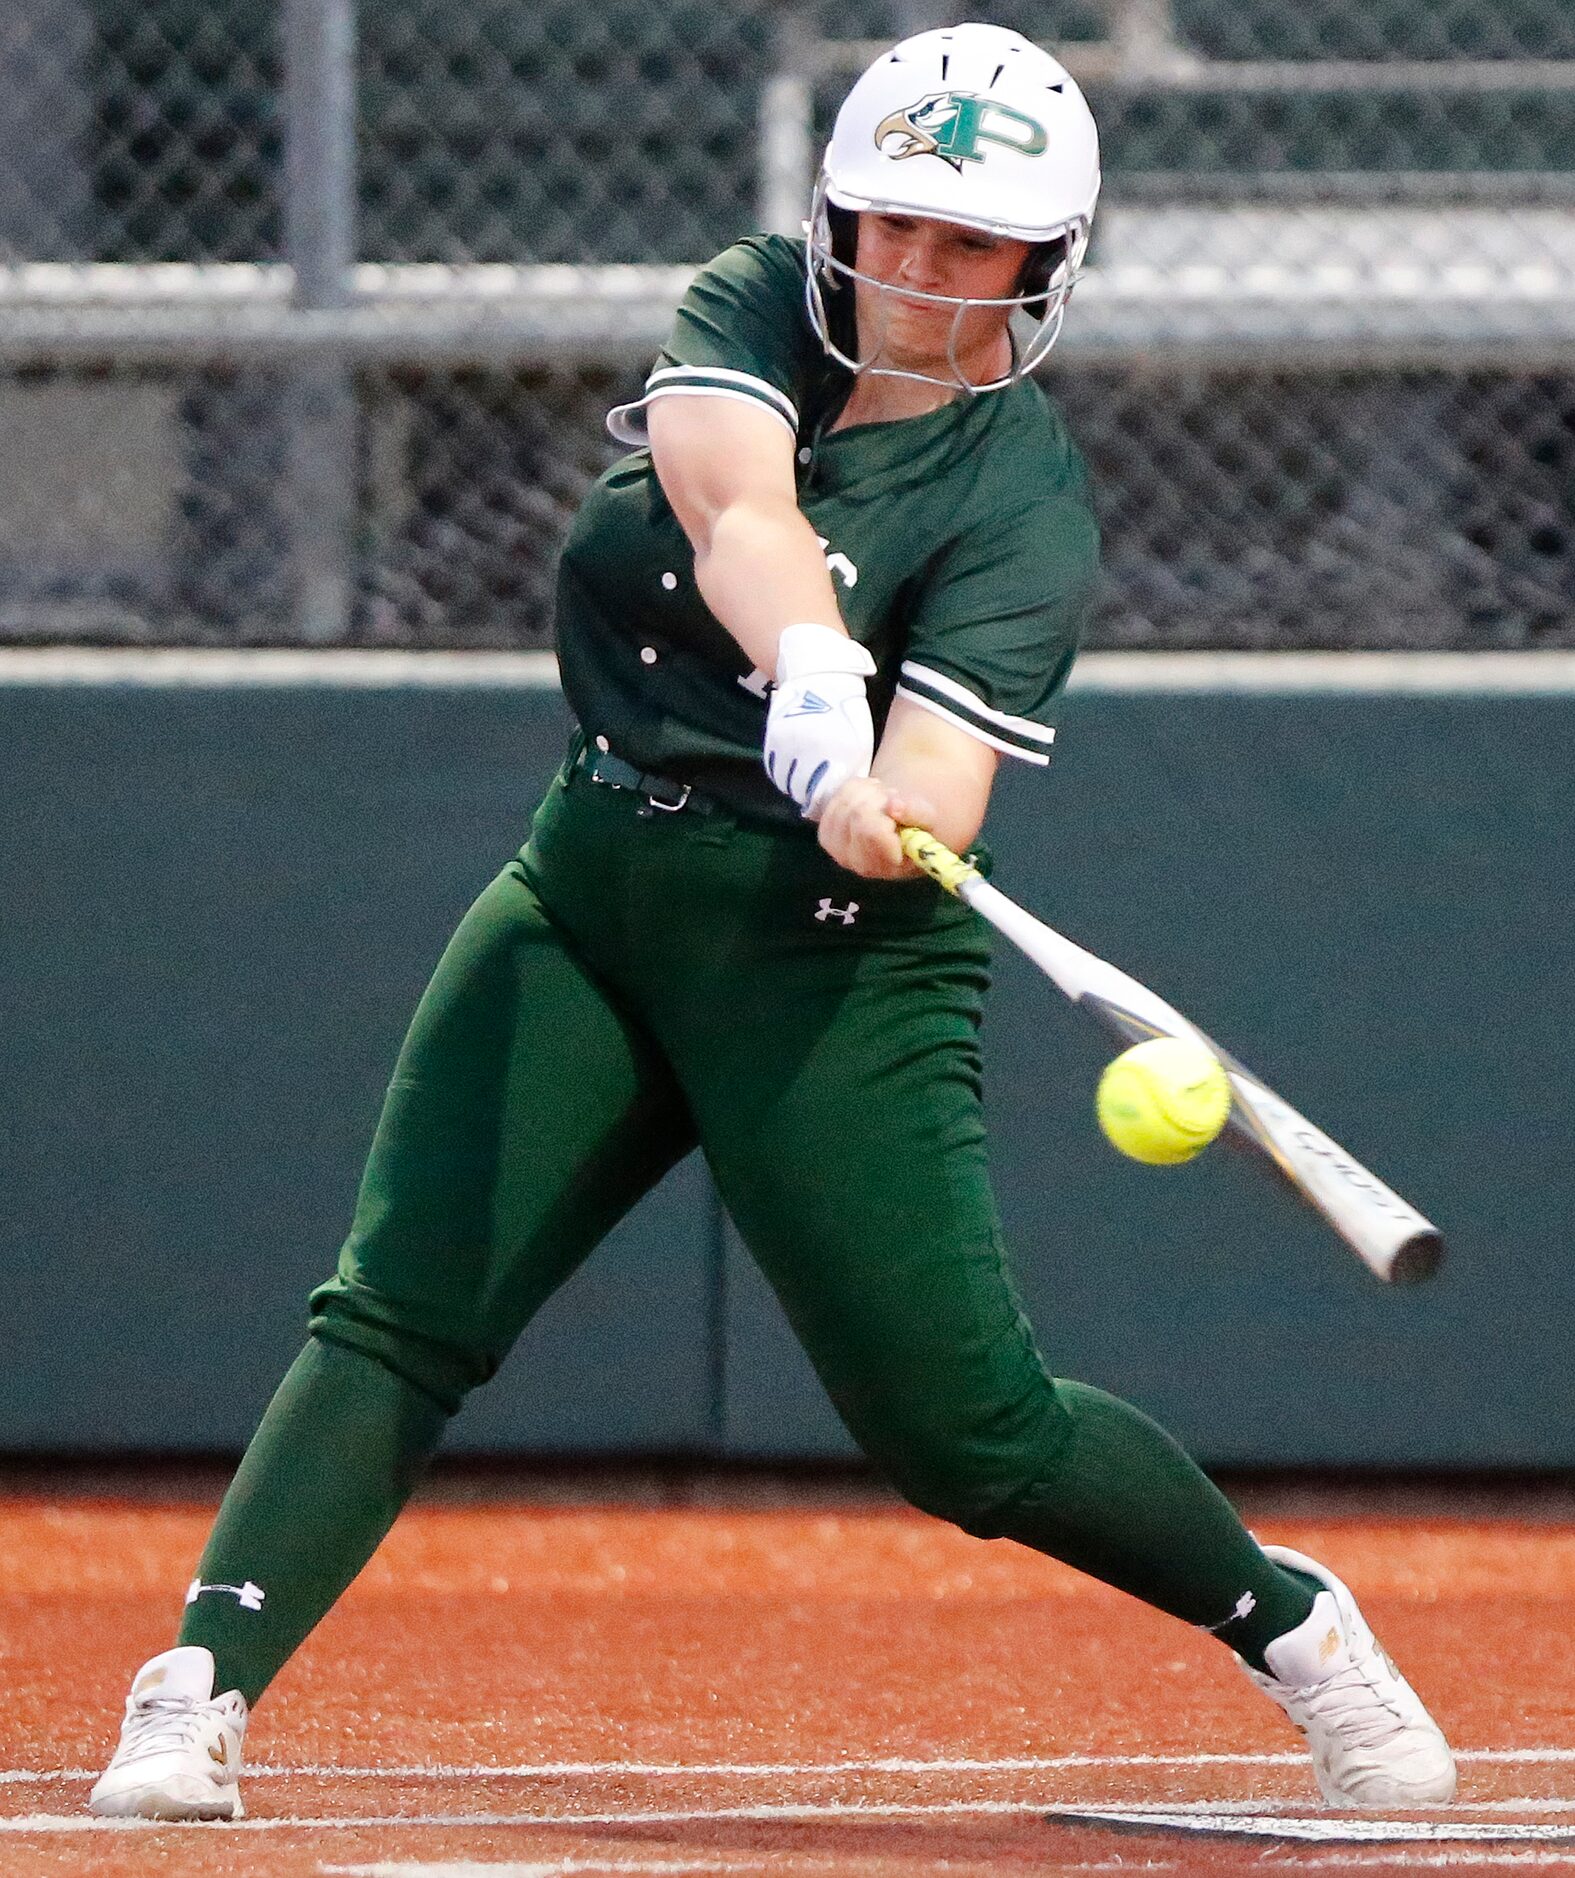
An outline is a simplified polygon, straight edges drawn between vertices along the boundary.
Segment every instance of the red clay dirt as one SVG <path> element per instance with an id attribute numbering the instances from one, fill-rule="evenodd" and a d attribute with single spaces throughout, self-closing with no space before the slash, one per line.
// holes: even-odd
<path id="1" fill-rule="evenodd" d="M 1211 1641 L 1015 1546 L 981 1543 L 898 1508 L 731 1510 L 725 1508 L 418 1506 L 259 1707 L 248 1739 L 247 1822 L 236 1826 L 116 1826 L 85 1815 L 86 1790 L 111 1748 L 130 1671 L 168 1643 L 213 1508 L 22 1497 L 0 1500 L 0 1730 L 0 1873 L 5 1878 L 226 1875 L 269 1878 L 532 1878 L 618 1873 L 830 1878 L 1112 1871 L 1575 1870 L 1575 1526 L 1433 1518 L 1257 1523 L 1261 1535 L 1312 1553 L 1338 1570 L 1464 1754 L 1459 1802 L 1451 1809 L 1370 1819 L 1321 1810 L 1295 1735 Z M 1170 1824 L 1146 1823 L 1132 1808 L 1172 1809 Z"/>

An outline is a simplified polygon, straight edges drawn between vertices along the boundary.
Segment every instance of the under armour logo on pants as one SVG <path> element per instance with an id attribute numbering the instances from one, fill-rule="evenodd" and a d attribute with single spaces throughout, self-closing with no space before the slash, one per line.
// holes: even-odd
<path id="1" fill-rule="evenodd" d="M 185 1600 L 187 1605 L 195 1603 L 198 1597 L 205 1592 L 219 1592 L 235 1596 L 241 1608 L 253 1611 L 261 1611 L 266 1594 L 263 1589 L 248 1579 L 243 1585 L 239 1587 L 225 1584 L 204 1584 L 198 1579 L 194 1579 L 188 1589 Z"/>
<path id="2" fill-rule="evenodd" d="M 845 908 L 836 908 L 828 896 L 821 899 L 815 915 L 816 920 L 823 923 L 829 919 L 836 919 L 845 925 L 853 924 L 859 909 L 859 903 L 850 901 Z"/>

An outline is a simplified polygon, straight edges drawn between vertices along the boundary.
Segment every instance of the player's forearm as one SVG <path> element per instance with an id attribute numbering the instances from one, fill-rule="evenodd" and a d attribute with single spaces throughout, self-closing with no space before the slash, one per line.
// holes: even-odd
<path id="1" fill-rule="evenodd" d="M 884 737 L 872 765 L 872 775 L 902 803 L 920 805 L 931 812 L 915 819 L 955 851 L 964 852 L 978 836 L 986 815 L 996 765 L 992 751 L 931 718 L 933 733 L 928 725 L 908 718 Z"/>
<path id="2" fill-rule="evenodd" d="M 717 514 L 695 547 L 694 568 L 698 589 L 710 610 L 760 672 L 774 676 L 781 633 L 789 624 L 814 622 L 845 633 L 833 585 L 814 530 L 794 502 L 755 497 L 734 502 Z"/>
<path id="3" fill-rule="evenodd" d="M 994 750 L 901 697 L 894 701 L 870 776 L 851 779 L 833 796 L 820 822 L 820 843 L 830 855 L 851 872 L 870 878 L 898 879 L 917 872 L 903 854 L 896 831 L 903 823 L 923 827 L 960 852 L 972 843 L 982 825 L 997 764 Z"/>

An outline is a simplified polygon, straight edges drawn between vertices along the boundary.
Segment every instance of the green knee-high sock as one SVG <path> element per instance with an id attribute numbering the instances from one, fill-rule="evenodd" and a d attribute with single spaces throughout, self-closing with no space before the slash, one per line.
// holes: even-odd
<path id="1" fill-rule="evenodd" d="M 448 1416 L 433 1400 L 365 1354 L 310 1340 L 280 1385 L 225 1497 L 199 1566 L 199 1590 L 186 1609 L 179 1642 L 209 1647 L 217 1661 L 217 1690 L 238 1688 L 252 1704 L 368 1560 L 418 1481 L 442 1433 Z"/>
<path id="2" fill-rule="evenodd" d="M 1303 1576 L 1286 1571 L 1266 1557 L 1226 1499 L 1167 1433 L 1135 1407 L 1087 1385 L 1058 1380 L 1056 1387 L 1072 1423 L 1053 1478 L 1019 1501 L 1002 1516 L 1003 1535 L 1055 1557 L 1190 1623 L 1210 1630 L 1256 1668 L 1264 1669 L 1263 1646 L 1302 1622 L 1310 1612 L 1314 1591 Z"/>

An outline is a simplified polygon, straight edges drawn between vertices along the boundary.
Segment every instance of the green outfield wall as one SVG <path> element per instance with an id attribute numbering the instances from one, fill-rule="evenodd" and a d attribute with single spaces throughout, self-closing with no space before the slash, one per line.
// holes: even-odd
<path id="1" fill-rule="evenodd" d="M 1064 703 L 1052 770 L 1004 777 L 990 831 L 1001 883 L 1076 938 L 1160 989 L 1441 1225 L 1453 1258 L 1430 1287 L 1386 1290 L 1254 1163 L 1221 1148 L 1182 1170 L 1139 1169 L 1104 1146 L 1090 1109 L 1105 1042 L 1019 959 L 1001 954 L 987 1044 L 998 1184 L 1024 1292 L 1052 1367 L 1132 1396 L 1217 1465 L 1472 1467 L 1575 1466 L 1575 1104 L 1568 1093 L 1575 964 L 1575 655 L 1269 655 L 1092 658 Z M 332 1263 L 403 1023 L 447 934 L 473 895 L 520 842 L 565 738 L 566 714 L 542 659 L 503 656 L 0 654 L 0 1115 L 0 1450 L 228 1450 L 240 1446 L 304 1331 L 304 1292 Z M 455 1447 L 528 1452 L 833 1457 L 852 1451 L 694 1162 L 680 1168 L 550 1305 L 454 1430 Z"/>

